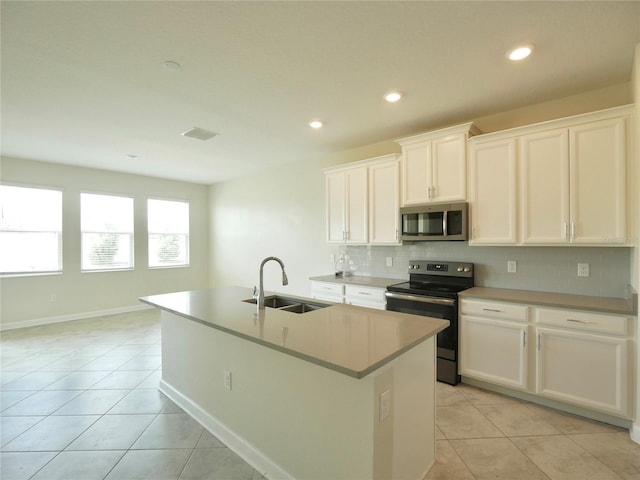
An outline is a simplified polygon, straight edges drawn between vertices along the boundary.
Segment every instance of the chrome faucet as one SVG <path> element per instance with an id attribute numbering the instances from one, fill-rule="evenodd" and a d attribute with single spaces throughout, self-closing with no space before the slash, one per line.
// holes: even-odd
<path id="1" fill-rule="evenodd" d="M 282 271 L 282 285 L 285 286 L 288 284 L 288 280 L 283 262 L 279 258 L 271 256 L 266 258 L 261 262 L 259 272 L 259 291 L 257 295 L 257 301 L 256 301 L 258 310 L 262 310 L 265 308 L 264 299 L 263 270 L 265 264 L 269 261 L 273 260 L 279 263 L 281 267 Z M 254 285 L 254 299 L 256 296 L 256 288 Z"/>

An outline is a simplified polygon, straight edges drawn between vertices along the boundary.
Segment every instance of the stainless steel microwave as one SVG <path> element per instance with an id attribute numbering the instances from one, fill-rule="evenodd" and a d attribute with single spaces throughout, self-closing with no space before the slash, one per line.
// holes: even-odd
<path id="1" fill-rule="evenodd" d="M 454 203 L 427 204 L 404 207 L 400 208 L 400 222 L 401 240 L 413 242 L 418 241 L 461 241 L 468 240 L 468 204 L 464 202 Z"/>

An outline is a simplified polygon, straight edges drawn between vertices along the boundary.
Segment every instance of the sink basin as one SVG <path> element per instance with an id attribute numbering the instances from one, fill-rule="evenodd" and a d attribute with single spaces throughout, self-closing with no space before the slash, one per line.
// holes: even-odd
<path id="1" fill-rule="evenodd" d="M 329 304 L 318 303 L 314 302 L 307 302 L 301 299 L 282 296 L 278 295 L 265 296 L 265 307 L 272 308 L 299 314 L 324 308 L 330 306 Z M 243 300 L 243 302 L 256 304 L 257 300 L 252 298 L 252 299 Z"/>
<path id="2" fill-rule="evenodd" d="M 291 312 L 296 313 L 304 313 L 324 308 L 329 305 L 324 305 L 305 303 L 296 304 L 280 308 L 282 310 Z"/>

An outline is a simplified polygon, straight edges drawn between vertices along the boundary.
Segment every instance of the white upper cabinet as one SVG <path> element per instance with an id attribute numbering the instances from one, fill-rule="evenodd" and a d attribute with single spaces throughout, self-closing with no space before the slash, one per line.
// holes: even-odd
<path id="1" fill-rule="evenodd" d="M 516 194 L 516 139 L 508 138 L 503 140 L 475 143 L 471 146 L 470 167 L 470 191 L 469 206 L 471 222 L 469 244 L 515 244 L 517 239 L 516 215 L 517 211 Z"/>
<path id="2" fill-rule="evenodd" d="M 368 201 L 367 178 L 367 167 L 358 167 L 326 175 L 327 234 L 327 243 L 342 243 L 363 244 L 368 242 L 368 214 L 367 205 Z"/>
<path id="3" fill-rule="evenodd" d="M 466 201 L 466 143 L 470 135 L 479 133 L 476 127 L 471 123 L 461 125 L 402 139 L 396 140 L 402 147 L 402 199 L 401 204 L 404 206 L 434 202 Z"/>
<path id="4" fill-rule="evenodd" d="M 522 136 L 520 140 L 521 237 L 524 244 L 567 242 L 569 233 L 569 163 L 568 132 L 565 128 Z"/>
<path id="5" fill-rule="evenodd" d="M 571 214 L 571 242 L 583 244 L 624 244 L 626 240 L 626 191 L 625 118 L 615 118 L 585 124 L 570 128 L 571 176 L 570 180 Z"/>
<path id="6" fill-rule="evenodd" d="M 369 243 L 391 245 L 400 243 L 398 230 L 399 222 L 399 179 L 400 165 L 397 159 L 391 160 L 369 166 Z"/>
<path id="7" fill-rule="evenodd" d="M 398 154 L 393 154 L 332 168 L 325 170 L 326 180 L 326 226 L 328 243 L 364 244 L 398 244 L 399 177 Z"/>
<path id="8" fill-rule="evenodd" d="M 470 140 L 469 187 L 472 244 L 504 244 L 545 245 L 577 244 L 598 246 L 625 245 L 627 241 L 626 176 L 629 137 L 628 133 L 631 110 L 627 106 L 476 137 Z"/>

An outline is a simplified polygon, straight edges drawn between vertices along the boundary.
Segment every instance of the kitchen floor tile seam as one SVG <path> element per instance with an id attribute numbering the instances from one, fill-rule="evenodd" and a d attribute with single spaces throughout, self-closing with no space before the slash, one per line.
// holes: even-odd
<path id="1" fill-rule="evenodd" d="M 567 438 L 573 442 L 580 449 L 582 454 L 585 454 L 593 459 L 597 463 L 612 471 L 620 480 L 624 480 L 624 477 L 619 474 L 614 468 L 608 465 L 597 457 L 589 452 L 581 446 L 569 438 L 570 436 L 566 434 L 559 435 L 541 435 L 519 436 L 513 438 L 530 438 L 563 437 Z M 550 480 L 555 480 L 545 473 L 542 466 L 540 465 L 514 442 L 509 438 L 510 442 L 524 455 L 542 471 Z"/>
<path id="2" fill-rule="evenodd" d="M 133 446 L 140 438 L 157 418 L 160 414 L 160 412 L 154 415 L 154 417 L 148 424 L 140 433 L 131 443 L 129 447 L 125 449 L 109 449 L 101 448 L 100 450 L 108 451 L 115 450 L 124 450 L 127 452 L 131 450 L 143 450 L 141 449 L 134 449 Z M 62 449 L 61 451 L 100 451 L 98 450 L 85 449 L 73 450 L 66 450 L 72 444 L 90 428 L 94 425 L 104 417 L 108 415 L 108 413 L 105 413 L 90 426 L 81 433 Z M 151 449 L 145 449 L 148 450 L 153 450 Z M 144 415 L 149 415 L 148 413 Z"/>
<path id="3" fill-rule="evenodd" d="M 440 440 L 441 441 L 446 441 L 449 445 L 456 456 L 465 467 L 472 477 L 477 480 L 478 477 L 475 475 L 469 466 L 448 439 Z M 437 457 L 436 456 L 434 463 L 435 466 L 435 461 L 437 461 Z M 422 480 L 426 480 L 426 477 Z M 427 475 L 428 477 L 428 473 L 427 471 Z M 438 441 L 437 439 L 436 442 Z"/>
<path id="4" fill-rule="evenodd" d="M 576 435 L 585 436 L 594 435 L 618 435 L 618 433 L 583 433 L 581 434 L 567 434 L 566 437 L 573 443 L 592 456 L 598 461 L 606 466 L 614 472 L 618 476 L 623 479 L 625 478 L 623 475 L 619 474 L 617 470 L 614 465 L 611 465 L 603 460 L 601 458 L 585 449 L 584 447 L 577 442 L 572 437 Z"/>
<path id="5" fill-rule="evenodd" d="M 534 462 L 526 455 L 509 439 L 508 439 L 511 444 L 521 453 L 531 462 L 542 475 L 548 480 L 555 480 L 550 477 Z M 460 459 L 467 469 L 475 479 L 479 478 L 474 474 L 472 467 L 467 464 L 454 445 L 449 442 L 453 450 Z M 482 438 L 464 439 L 453 439 L 456 440 L 466 441 L 469 440 L 495 440 L 491 437 L 480 437 Z M 500 478 L 500 475 L 497 473 L 495 478 Z M 528 480 L 524 478 L 520 480 Z M 503 438 L 508 438 L 506 437 L 500 437 Z M 516 480 L 514 479 L 508 479 L 511 480 Z"/>

